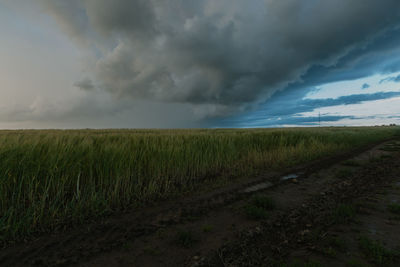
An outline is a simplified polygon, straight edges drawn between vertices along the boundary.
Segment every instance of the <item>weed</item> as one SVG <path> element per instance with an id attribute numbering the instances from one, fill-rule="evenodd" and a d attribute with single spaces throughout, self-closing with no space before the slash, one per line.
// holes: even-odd
<path id="1" fill-rule="evenodd" d="M 322 266 L 320 262 L 311 260 L 304 262 L 305 261 L 296 260 L 291 263 L 285 266 L 290 267 L 320 267 Z"/>
<path id="2" fill-rule="evenodd" d="M 131 249 L 132 245 L 130 242 L 127 241 L 122 244 L 122 248 L 125 250 L 127 250 Z"/>
<path id="3" fill-rule="evenodd" d="M 261 195 L 255 195 L 251 200 L 251 202 L 254 206 L 265 209 L 266 210 L 273 210 L 276 208 L 276 204 L 273 199 L 272 199 L 269 197 Z"/>
<path id="4" fill-rule="evenodd" d="M 352 159 L 348 160 L 347 159 L 344 163 L 343 161 L 343 165 L 352 167 L 356 167 L 361 165 L 360 162 Z"/>
<path id="5" fill-rule="evenodd" d="M 198 241 L 194 236 L 192 232 L 190 231 L 179 230 L 176 235 L 175 242 L 177 244 L 182 247 L 186 248 L 190 248 L 191 247 Z"/>
<path id="6" fill-rule="evenodd" d="M 269 214 L 268 211 L 272 210 L 276 208 L 276 203 L 270 198 L 266 196 L 262 195 L 256 195 L 250 199 L 249 204 L 245 207 L 245 211 L 248 217 L 252 219 L 256 219 L 259 220 L 268 218 Z"/>
<path id="7" fill-rule="evenodd" d="M 390 151 L 399 151 L 400 149 L 400 145 L 397 143 L 390 143 L 392 144 L 387 144 L 381 148 L 380 149 L 380 150 L 392 152 Z"/>
<path id="8" fill-rule="evenodd" d="M 337 171 L 335 176 L 338 178 L 343 179 L 349 178 L 353 175 L 353 171 L 349 170 L 351 169 L 344 168 L 342 169 L 341 169 Z"/>
<path id="9" fill-rule="evenodd" d="M 400 215 L 400 204 L 395 203 L 391 203 L 393 204 L 388 205 L 388 210 L 393 213 L 399 215 Z"/>
<path id="10" fill-rule="evenodd" d="M 333 214 L 333 222 L 338 223 L 347 223 L 353 220 L 356 214 L 355 209 L 352 205 L 346 204 L 340 204 L 335 210 Z"/>
<path id="11" fill-rule="evenodd" d="M 153 255 L 159 255 L 161 253 L 160 250 L 155 248 L 151 246 L 147 246 L 143 248 L 143 250 L 146 254 Z"/>
<path id="12" fill-rule="evenodd" d="M 361 236 L 359 241 L 359 245 L 362 251 L 366 257 L 375 263 L 380 264 L 378 265 L 386 264 L 392 262 L 395 258 L 399 256 L 398 252 L 392 251 L 387 249 L 378 241 L 372 240 L 367 237 L 363 236 Z"/>
<path id="13" fill-rule="evenodd" d="M 366 264 L 361 261 L 362 260 L 356 259 L 351 259 L 347 261 L 346 264 L 347 267 L 367 267 L 370 266 Z"/>
<path id="14" fill-rule="evenodd" d="M 394 156 L 391 154 L 383 154 L 381 157 L 381 159 L 392 159 Z"/>
<path id="15" fill-rule="evenodd" d="M 339 237 L 336 237 L 328 239 L 328 244 L 332 247 L 338 250 L 343 253 L 347 251 L 348 247 L 346 241 L 343 239 Z"/>
<path id="16" fill-rule="evenodd" d="M 323 251 L 324 254 L 329 257 L 334 258 L 337 256 L 337 252 L 334 248 L 330 247 L 326 248 Z"/>
<path id="17" fill-rule="evenodd" d="M 204 233 L 208 233 L 212 231 L 213 231 L 214 227 L 211 225 L 204 225 L 202 228 L 202 230 Z"/>
<path id="18" fill-rule="evenodd" d="M 261 220 L 264 219 L 268 218 L 269 214 L 264 208 L 250 204 L 245 207 L 245 209 L 246 215 L 251 219 Z"/>

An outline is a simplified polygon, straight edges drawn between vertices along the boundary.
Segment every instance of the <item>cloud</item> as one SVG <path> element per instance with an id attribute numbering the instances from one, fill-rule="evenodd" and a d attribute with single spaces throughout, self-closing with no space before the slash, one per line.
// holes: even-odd
<path id="1" fill-rule="evenodd" d="M 400 82 L 400 75 L 394 77 L 390 77 L 383 79 L 379 81 L 379 84 L 390 82 L 394 82 L 396 83 Z"/>
<path id="2" fill-rule="evenodd" d="M 304 98 L 310 88 L 304 88 L 300 90 L 284 91 L 278 93 L 260 108 L 256 111 L 252 111 L 239 116 L 215 121 L 216 124 L 222 127 L 240 127 L 245 125 L 261 127 L 264 126 L 292 124 L 297 124 L 302 125 L 310 120 L 310 116 L 303 117 L 298 115 L 307 112 L 311 112 L 319 108 L 358 104 L 370 101 L 389 99 L 400 96 L 400 92 L 381 92 L 366 94 L 356 94 L 338 97 L 339 98 L 311 99 Z M 321 120 L 324 121 L 333 121 L 331 116 L 322 115 Z M 340 117 L 335 116 L 335 118 L 342 119 L 354 119 L 350 116 Z"/>
<path id="3" fill-rule="evenodd" d="M 79 88 L 83 90 L 89 91 L 94 89 L 96 87 L 93 84 L 92 80 L 88 78 L 85 78 L 81 80 L 74 83 L 74 86 Z"/>
<path id="4" fill-rule="evenodd" d="M 370 85 L 366 83 L 364 83 L 361 88 L 362 89 L 366 89 L 370 88 Z"/>
<path id="5" fill-rule="evenodd" d="M 315 126 L 321 123 L 331 122 L 335 122 L 340 121 L 344 119 L 349 119 L 353 120 L 358 118 L 352 116 L 340 116 L 324 115 L 319 116 L 310 116 L 306 117 L 298 116 L 293 116 L 281 118 L 272 118 L 265 120 L 256 121 L 252 122 L 252 127 L 273 127 L 285 125 L 311 126 Z"/>
<path id="6" fill-rule="evenodd" d="M 94 55 L 96 63 L 89 69 L 94 81 L 84 80 L 75 83 L 79 88 L 91 90 L 94 85 L 120 98 L 145 99 L 154 101 L 190 104 L 203 116 L 223 116 L 264 101 L 279 90 L 303 81 L 306 74 L 313 70 L 315 65 L 325 69 L 336 68 L 346 56 L 353 55 L 347 62 L 357 62 L 361 55 L 353 52 L 358 49 L 366 49 L 375 39 L 396 26 L 400 17 L 400 2 L 396 0 L 339 0 L 307 1 L 289 0 L 285 1 L 265 0 L 244 1 L 220 0 L 191 1 L 175 0 L 158 1 L 152 0 L 116 1 L 100 0 L 39 0 L 44 8 L 68 35 L 88 53 Z"/>

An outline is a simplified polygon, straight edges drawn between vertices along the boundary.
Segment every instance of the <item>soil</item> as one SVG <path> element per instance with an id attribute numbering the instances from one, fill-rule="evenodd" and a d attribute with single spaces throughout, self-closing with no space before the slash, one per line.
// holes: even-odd
<path id="1" fill-rule="evenodd" d="M 277 173 L 267 173 L 250 180 L 180 198 L 123 214 L 119 214 L 94 223 L 89 223 L 77 228 L 40 236 L 33 240 L 7 247 L 0 251 L 0 266 L 230 266 L 373 266 L 377 265 L 400 266 L 400 216 L 392 207 L 400 203 L 400 141 L 391 140 L 384 143 L 337 156 L 316 161 Z M 267 199 L 276 207 L 254 209 L 254 196 Z"/>

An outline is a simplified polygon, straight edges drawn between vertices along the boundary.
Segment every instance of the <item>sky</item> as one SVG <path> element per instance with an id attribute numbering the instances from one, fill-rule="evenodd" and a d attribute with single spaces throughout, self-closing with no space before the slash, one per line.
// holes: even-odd
<path id="1" fill-rule="evenodd" d="M 249 127 L 335 126 L 400 124 L 400 0 L 284 0 L 162 0 L 0 0 L 0 129 L 41 128 L 144 128 Z"/>

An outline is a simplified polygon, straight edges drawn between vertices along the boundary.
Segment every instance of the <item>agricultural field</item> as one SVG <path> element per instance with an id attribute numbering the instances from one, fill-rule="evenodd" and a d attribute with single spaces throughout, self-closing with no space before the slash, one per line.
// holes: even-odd
<path id="1" fill-rule="evenodd" d="M 0 221 L 1 239 L 3 246 L 7 247 L 48 234 L 69 231 L 83 225 L 89 225 L 114 216 L 127 213 L 137 217 L 136 211 L 142 211 L 149 207 L 154 208 L 166 201 L 175 201 L 188 196 L 193 196 L 229 186 L 236 183 L 242 183 L 269 173 L 282 173 L 295 167 L 314 162 L 335 157 L 398 137 L 400 133 L 399 127 L 331 127 L 327 128 L 249 129 L 147 130 L 48 130 L 0 131 L 0 207 L 1 217 Z M 244 212 L 250 220 L 266 219 L 271 211 L 276 205 L 268 199 L 256 197 L 249 201 Z M 179 231 L 177 242 L 190 247 L 193 241 L 190 233 Z M 348 177 L 347 170 L 339 170 L 337 177 Z M 213 225 L 203 225 L 204 232 L 213 231 Z M 397 145 L 388 145 L 384 149 L 397 151 Z M 359 165 L 349 160 L 346 165 Z M 397 212 L 397 207 L 393 206 L 393 210 Z"/>
<path id="2" fill-rule="evenodd" d="M 151 200 L 161 199 L 187 191 L 195 190 L 197 185 L 208 178 L 216 180 L 222 175 L 232 173 L 238 176 L 251 174 L 260 170 L 283 168 L 371 143 L 389 138 L 395 134 L 397 128 L 340 128 L 265 130 L 123 130 L 31 131 L 0 131 L 0 174 L 2 178 L 0 187 L 1 237 L 5 240 L 48 229 L 64 223 L 78 223 L 85 219 L 100 216 L 141 204 Z"/>

